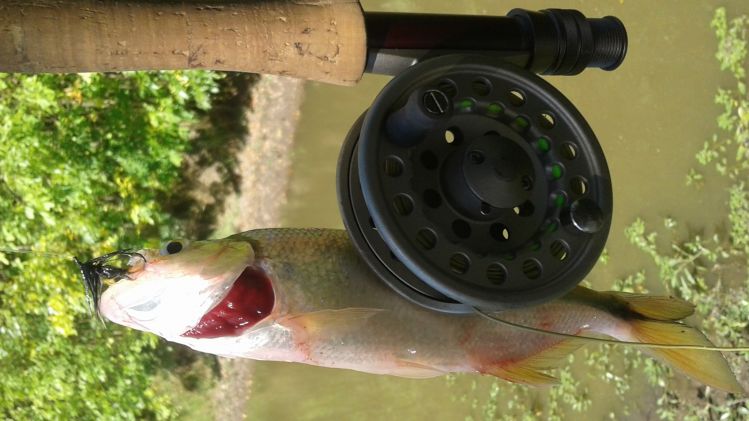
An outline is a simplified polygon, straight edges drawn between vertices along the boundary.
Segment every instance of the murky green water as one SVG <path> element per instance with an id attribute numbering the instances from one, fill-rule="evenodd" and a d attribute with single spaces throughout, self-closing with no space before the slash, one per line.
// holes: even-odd
<path id="1" fill-rule="evenodd" d="M 595 2 L 573 1 L 441 1 L 428 2 L 406 1 L 364 1 L 366 10 L 415 11 L 450 13 L 504 14 L 512 8 L 577 8 L 592 17 L 614 14 L 625 22 L 630 37 L 629 54 L 624 64 L 615 72 L 590 70 L 576 77 L 554 77 L 547 79 L 571 99 L 595 130 L 606 154 L 613 179 L 615 203 L 614 219 L 608 244 L 609 264 L 597 266 L 588 278 L 597 288 L 606 288 L 615 279 L 645 267 L 652 276 L 655 268 L 624 238 L 623 229 L 639 216 L 653 226 L 669 216 L 683 222 L 683 229 L 718 225 L 725 217 L 725 186 L 709 183 L 700 191 L 685 186 L 685 175 L 695 164 L 694 155 L 716 130 L 715 119 L 719 111 L 712 101 L 717 87 L 728 82 L 714 58 L 716 42 L 709 23 L 716 6 L 726 6 L 731 14 L 749 14 L 749 1 L 708 2 L 608 0 Z M 258 363 L 249 410 L 251 419 L 462 419 L 469 415 L 481 420 L 492 379 L 460 375 L 451 386 L 445 379 L 407 380 L 289 364 Z M 283 218 L 287 226 L 314 227 L 341 227 L 335 192 L 335 170 L 339 147 L 353 121 L 366 108 L 389 78 L 368 75 L 356 88 L 346 88 L 310 83 L 307 87 L 294 159 L 290 201 Z M 593 406 L 585 418 L 599 419 L 610 410 L 606 386 L 595 387 L 599 382 L 579 370 L 575 375 L 592 388 Z M 653 408 L 644 387 L 632 396 L 643 396 L 637 413 L 629 415 L 637 420 Z M 506 387 L 499 394 L 510 392 Z"/>

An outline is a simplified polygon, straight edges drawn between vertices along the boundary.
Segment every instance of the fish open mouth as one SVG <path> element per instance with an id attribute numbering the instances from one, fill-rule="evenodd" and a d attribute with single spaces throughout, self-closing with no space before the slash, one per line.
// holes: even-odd
<path id="1" fill-rule="evenodd" d="M 190 338 L 213 338 L 238 335 L 243 331 L 253 326 L 268 316 L 274 308 L 275 296 L 271 281 L 267 275 L 260 267 L 248 266 L 236 279 L 225 297 L 203 316 L 196 326 L 181 335 Z"/>

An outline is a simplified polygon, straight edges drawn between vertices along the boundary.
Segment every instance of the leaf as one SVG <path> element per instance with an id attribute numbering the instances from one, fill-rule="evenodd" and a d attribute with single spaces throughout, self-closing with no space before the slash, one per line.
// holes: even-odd
<path id="1" fill-rule="evenodd" d="M 132 72 L 125 74 L 41 75 L 0 74 L 0 248 L 27 247 L 84 256 L 100 255 L 112 249 L 136 245 L 149 238 L 140 238 L 139 231 L 164 239 L 178 236 L 174 219 L 164 210 L 162 197 L 171 193 L 180 176 L 177 164 L 190 143 L 190 135 L 197 121 L 191 98 L 209 99 L 217 78 L 209 72 Z M 168 403 L 151 392 L 151 376 L 156 366 L 154 348 L 158 343 L 156 337 L 113 327 L 103 330 L 87 314 L 77 272 L 67 259 L 0 253 L 0 370 L 4 375 L 0 387 L 0 413 L 7 419 L 136 419 L 169 416 Z M 179 91 L 166 88 L 172 84 L 188 95 L 189 99 L 169 100 Z M 149 120 L 158 124 L 151 130 L 146 130 Z M 137 223 L 129 217 L 134 208 Z"/>

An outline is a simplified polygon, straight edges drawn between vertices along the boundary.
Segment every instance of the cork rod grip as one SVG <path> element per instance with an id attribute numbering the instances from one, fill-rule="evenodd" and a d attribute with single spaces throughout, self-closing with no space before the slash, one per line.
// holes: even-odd
<path id="1" fill-rule="evenodd" d="M 0 71 L 30 73 L 111 72 L 129 70 L 180 69 L 208 69 L 277 74 L 350 86 L 360 80 L 366 61 L 366 37 L 362 8 L 357 0 L 268 0 L 239 2 L 223 1 L 191 1 L 159 2 L 144 0 L 107 1 L 95 0 L 12 0 L 0 2 Z"/>

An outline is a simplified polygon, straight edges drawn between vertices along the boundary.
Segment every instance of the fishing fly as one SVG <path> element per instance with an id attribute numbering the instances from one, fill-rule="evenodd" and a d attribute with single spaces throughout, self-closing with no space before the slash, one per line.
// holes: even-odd
<path id="1" fill-rule="evenodd" d="M 101 315 L 99 311 L 99 302 L 103 289 L 103 284 L 102 279 L 110 279 L 117 281 L 124 279 L 129 279 L 128 271 L 127 269 L 109 264 L 115 260 L 124 257 L 131 259 L 135 257 L 142 259 L 145 264 L 146 258 L 141 254 L 127 249 L 112 252 L 85 262 L 81 262 L 77 257 L 72 257 L 80 271 L 88 303 L 91 309 L 91 312 L 97 314 L 101 320 Z"/>

